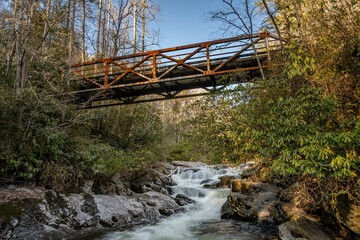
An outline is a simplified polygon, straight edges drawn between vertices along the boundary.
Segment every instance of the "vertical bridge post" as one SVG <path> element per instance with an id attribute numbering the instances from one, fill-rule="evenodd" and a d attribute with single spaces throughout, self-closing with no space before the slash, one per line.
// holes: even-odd
<path id="1" fill-rule="evenodd" d="M 104 89 L 110 88 L 109 87 L 109 61 L 107 60 L 103 63 L 105 63 L 104 80 Z"/>

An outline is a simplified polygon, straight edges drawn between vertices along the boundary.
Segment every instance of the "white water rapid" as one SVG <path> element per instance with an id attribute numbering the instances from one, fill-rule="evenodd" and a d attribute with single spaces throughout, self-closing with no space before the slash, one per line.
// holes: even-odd
<path id="1" fill-rule="evenodd" d="M 202 168 L 185 168 L 179 169 L 171 176 L 175 184 L 172 188 L 174 198 L 178 194 L 182 194 L 196 201 L 195 203 L 185 206 L 186 211 L 182 213 L 173 215 L 165 219 L 154 225 L 144 227 L 130 231 L 114 232 L 104 235 L 99 239 L 108 240 L 202 240 L 253 239 L 262 239 L 261 230 L 255 226 L 250 226 L 246 223 L 242 223 L 238 221 L 224 220 L 220 220 L 220 213 L 221 207 L 225 202 L 230 189 L 209 189 L 203 188 L 203 185 L 219 181 L 219 177 L 226 175 L 235 175 L 231 168 L 218 170 L 208 167 Z"/>

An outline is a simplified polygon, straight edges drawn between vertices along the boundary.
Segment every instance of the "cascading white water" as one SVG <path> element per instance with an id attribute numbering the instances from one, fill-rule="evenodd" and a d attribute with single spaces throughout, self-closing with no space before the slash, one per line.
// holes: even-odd
<path id="1" fill-rule="evenodd" d="M 191 169 L 187 168 L 179 169 L 171 176 L 176 185 L 172 187 L 174 197 L 178 194 L 182 194 L 194 200 L 196 203 L 187 205 L 184 213 L 177 214 L 165 219 L 154 225 L 144 227 L 131 231 L 109 233 L 100 239 L 113 240 L 204 240 L 227 239 L 261 239 L 259 235 L 247 232 L 239 232 L 241 227 L 229 220 L 222 221 L 220 218 L 220 213 L 221 207 L 225 202 L 230 189 L 203 189 L 204 179 L 207 184 L 218 181 L 220 176 L 229 175 L 237 175 L 230 168 L 218 170 L 208 167 Z M 226 222 L 231 232 L 226 230 L 224 233 L 214 232 L 209 233 L 205 225 L 210 224 L 212 229 L 214 229 L 213 225 L 219 226 L 220 223 Z M 260 229 L 255 229 L 256 233 Z"/>

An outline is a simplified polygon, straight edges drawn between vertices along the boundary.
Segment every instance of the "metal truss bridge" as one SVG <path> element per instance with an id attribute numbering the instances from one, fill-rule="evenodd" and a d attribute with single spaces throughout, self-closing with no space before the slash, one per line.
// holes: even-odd
<path id="1" fill-rule="evenodd" d="M 70 81 L 73 92 L 69 93 L 74 95 L 74 102 L 84 108 L 92 108 L 126 104 L 130 104 L 204 95 L 205 91 L 194 93 L 184 90 L 203 89 L 210 91 L 214 91 L 230 83 L 243 83 L 262 76 L 259 70 L 273 67 L 270 53 L 279 50 L 282 39 L 268 33 L 260 33 L 255 35 L 243 35 L 235 37 L 163 49 L 144 52 L 128 55 L 101 59 L 72 65 Z M 229 77 L 229 73 L 237 73 L 235 77 Z"/>

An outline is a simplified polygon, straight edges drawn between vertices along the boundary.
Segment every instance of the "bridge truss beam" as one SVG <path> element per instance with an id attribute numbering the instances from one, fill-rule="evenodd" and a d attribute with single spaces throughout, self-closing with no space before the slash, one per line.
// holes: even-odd
<path id="1" fill-rule="evenodd" d="M 241 76 L 236 78 L 235 83 L 245 82 L 259 75 L 259 70 L 274 66 L 272 65 L 270 53 L 279 49 L 281 39 L 268 33 L 260 33 L 256 35 L 243 35 L 236 37 L 205 42 L 121 56 L 96 60 L 72 65 L 70 82 L 75 91 L 71 92 L 75 97 L 75 103 L 79 104 L 84 108 L 88 108 L 145 102 L 204 95 L 200 93 L 179 95 L 183 90 L 216 88 L 230 82 L 229 78 L 223 77 L 230 73 L 237 73 Z"/>

